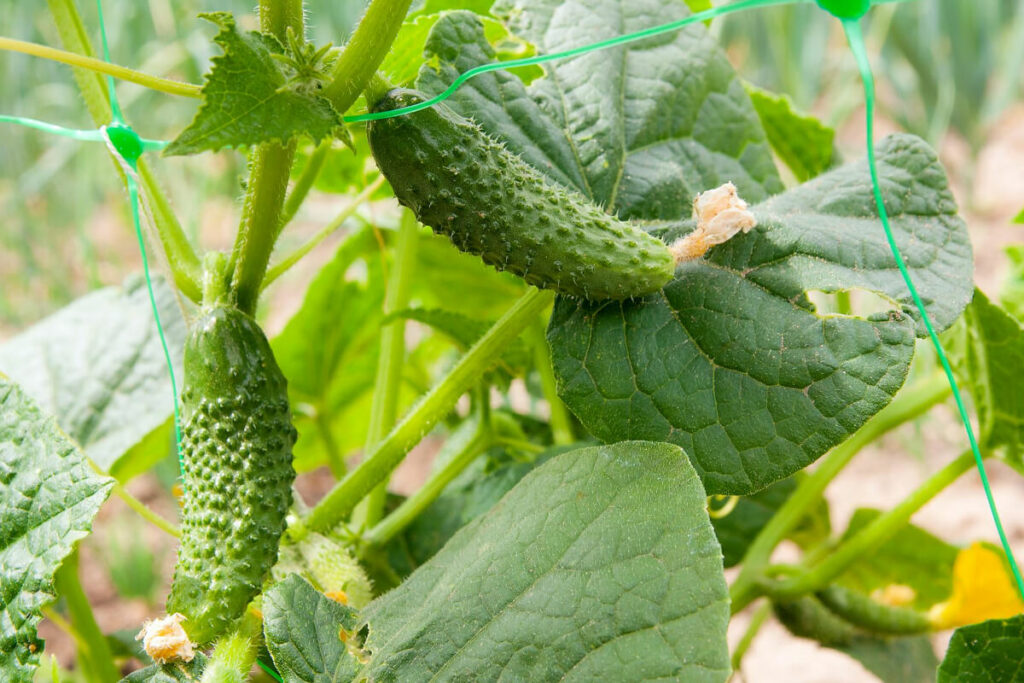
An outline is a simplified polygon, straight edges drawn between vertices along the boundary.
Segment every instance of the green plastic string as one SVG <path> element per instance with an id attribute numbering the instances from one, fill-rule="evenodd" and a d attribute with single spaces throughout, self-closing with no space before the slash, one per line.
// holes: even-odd
<path id="1" fill-rule="evenodd" d="M 734 3 L 699 12 L 682 19 L 632 33 L 622 35 L 568 50 L 513 60 L 479 65 L 459 75 L 445 91 L 422 102 L 390 110 L 343 117 L 344 122 L 355 123 L 392 118 L 410 114 L 429 108 L 451 97 L 462 85 L 475 76 L 493 71 L 514 69 L 577 56 L 595 51 L 623 45 L 667 33 L 677 31 L 689 25 L 744 10 L 769 6 L 813 3 L 815 0 L 741 0 Z"/>
<path id="2" fill-rule="evenodd" d="M 1008 560 L 1020 594 L 1024 598 L 1024 580 L 1005 533 L 989 482 L 981 453 L 960 391 L 950 363 L 928 314 L 926 308 L 917 291 L 893 235 L 880 187 L 875 160 L 873 137 L 873 123 L 875 99 L 874 82 L 860 24 L 858 18 L 841 18 L 845 33 L 859 69 L 864 88 L 867 149 L 867 156 L 874 198 L 887 241 L 896 263 L 926 328 L 949 383 L 962 422 L 967 435 L 990 511 L 1004 551 Z"/>

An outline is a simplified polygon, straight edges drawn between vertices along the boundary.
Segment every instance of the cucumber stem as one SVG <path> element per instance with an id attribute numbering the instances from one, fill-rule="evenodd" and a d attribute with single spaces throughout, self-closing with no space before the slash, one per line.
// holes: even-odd
<path id="1" fill-rule="evenodd" d="M 398 400 L 401 388 L 406 349 L 405 344 L 406 319 L 399 317 L 382 326 L 380 336 L 380 351 L 374 385 L 374 392 L 366 441 L 366 452 L 370 452 L 387 434 L 397 419 Z M 419 225 L 411 211 L 405 209 L 402 213 L 393 266 L 389 275 L 383 306 L 384 316 L 407 307 L 410 299 L 418 241 Z M 386 496 L 387 479 L 384 479 L 356 509 L 352 520 L 354 528 L 368 528 L 378 523 L 381 518 Z"/>
<path id="2" fill-rule="evenodd" d="M 255 662 L 257 655 L 257 646 L 262 624 L 261 620 L 247 611 L 237 627 L 222 637 L 217 643 L 201 678 L 201 683 L 243 683 L 248 680 L 248 674 Z"/>
<path id="3" fill-rule="evenodd" d="M 372 0 L 368 8 L 342 52 L 333 69 L 333 80 L 323 89 L 323 94 L 341 115 L 353 104 L 369 83 L 387 54 L 403 22 L 412 0 Z"/>
<path id="4" fill-rule="evenodd" d="M 59 595 L 63 597 L 70 616 L 70 620 L 79 649 L 78 662 L 90 683 L 116 683 L 120 678 L 120 674 L 114 664 L 113 656 L 105 636 L 97 624 L 87 597 L 81 584 L 78 573 L 78 553 L 76 549 L 64 562 L 55 575 L 55 582 Z"/>
<path id="5" fill-rule="evenodd" d="M 268 264 L 282 225 L 282 213 L 291 169 L 294 159 L 296 144 L 294 140 L 288 144 L 264 143 L 258 145 L 251 155 L 248 190 L 245 197 L 242 220 L 237 233 L 231 261 L 234 273 L 232 285 L 238 308 L 252 316 L 254 312 Z M 260 31 L 274 35 L 282 42 L 286 40 L 287 31 L 290 27 L 301 41 L 304 36 L 303 17 L 301 0 L 259 0 Z"/>

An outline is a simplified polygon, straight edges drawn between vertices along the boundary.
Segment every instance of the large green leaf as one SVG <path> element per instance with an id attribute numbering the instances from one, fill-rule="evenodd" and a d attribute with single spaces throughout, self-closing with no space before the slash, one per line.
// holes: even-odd
<path id="1" fill-rule="evenodd" d="M 398 587 L 365 607 L 371 661 L 365 674 L 372 680 L 649 680 L 724 681 L 729 672 L 725 632 L 730 612 L 719 547 L 707 518 L 703 488 L 680 448 L 667 444 L 629 442 L 562 453 L 526 476 L 492 509 L 454 535 L 445 548 Z"/>
<path id="2" fill-rule="evenodd" d="M 61 428 L 81 445 L 88 456 L 117 477 L 122 466 L 129 466 L 125 453 L 155 430 L 168 435 L 164 426 L 172 412 L 172 388 L 143 278 L 132 277 L 121 287 L 110 287 L 90 293 L 47 318 L 0 347 L 0 371 L 8 374 L 46 411 L 55 415 Z M 178 378 L 181 374 L 181 360 L 186 328 L 172 290 L 161 278 L 152 282 L 161 320 Z M 167 450 L 155 449 L 156 455 L 165 455 Z"/>
<path id="3" fill-rule="evenodd" d="M 28 395 L 0 374 L 0 679 L 14 683 L 31 680 L 43 645 L 36 632 L 42 607 L 55 599 L 53 575 L 78 541 L 90 532 L 93 519 L 111 489 L 112 480 L 98 475 L 90 468 L 80 450 L 58 427 L 53 418 L 44 415 Z"/>
<path id="4" fill-rule="evenodd" d="M 214 40 L 224 50 L 224 54 L 213 59 L 211 70 L 202 89 L 202 103 L 193 121 L 165 150 L 165 155 L 194 154 L 204 151 L 216 151 L 225 147 L 243 147 L 265 142 L 285 143 L 300 135 L 308 135 L 316 141 L 333 135 L 342 125 L 341 117 L 313 85 L 289 85 L 289 70 L 271 55 L 284 53 L 284 47 L 272 36 L 253 31 L 243 32 L 238 29 L 232 16 L 224 11 L 200 15 L 221 28 Z"/>
<path id="5" fill-rule="evenodd" d="M 904 380 L 913 348 L 913 306 L 896 271 L 876 217 L 864 163 L 838 169 L 755 208 L 762 227 L 715 250 L 709 259 L 686 264 L 660 295 L 625 303 L 584 303 L 561 298 L 548 334 L 564 400 L 591 432 L 607 442 L 636 438 L 677 442 L 687 450 L 710 493 L 752 493 L 800 469 L 844 439 L 887 403 Z M 546 77 L 526 87 L 512 74 L 496 72 L 473 78 L 449 102 L 555 181 L 576 190 L 624 218 L 679 220 L 689 216 L 695 193 L 731 180 L 746 200 L 758 203 L 782 188 L 759 119 L 740 81 L 701 25 L 679 33 L 549 64 Z M 948 327 L 969 299 L 971 259 L 967 236 L 935 154 L 920 141 L 902 135 L 881 144 L 879 169 L 898 240 L 938 327 Z M 674 19 L 687 11 L 678 2 L 519 2 L 500 0 L 491 11 L 544 53 Z M 494 57 L 476 16 L 456 12 L 437 22 L 427 43 L 428 62 L 417 81 L 420 89 L 438 93 L 462 72 Z M 810 290 L 834 291 L 855 288 L 872 290 L 898 302 L 898 311 L 869 320 L 816 316 L 804 293 Z M 691 229 L 685 224 L 660 232 L 668 241 Z"/>
<path id="6" fill-rule="evenodd" d="M 938 683 L 1010 683 L 1024 680 L 1024 614 L 1009 619 L 989 621 L 959 628 L 955 631 L 944 659 L 938 671 Z"/>
<path id="7" fill-rule="evenodd" d="M 707 258 L 684 263 L 663 291 L 641 300 L 621 302 L 579 302 L 562 297 L 556 305 L 548 333 L 562 398 L 592 433 L 606 441 L 634 438 L 671 441 L 686 448 L 710 493 L 750 493 L 801 469 L 851 434 L 888 403 L 904 381 L 914 349 L 914 335 L 924 331 L 891 255 L 875 211 L 865 162 L 845 165 L 752 208 L 760 225 L 754 230 L 712 250 Z M 968 238 L 934 151 L 917 138 L 902 135 L 888 138 L 878 146 L 877 163 L 895 237 L 937 329 L 946 329 L 970 299 L 972 262 Z M 817 314 L 804 293 L 811 290 L 835 291 L 852 288 L 868 289 L 892 300 L 892 310 L 863 318 Z M 689 229 L 687 224 L 660 232 L 668 241 Z"/>
<path id="8" fill-rule="evenodd" d="M 1024 473 L 1024 394 L 1020 386 L 1021 371 L 1024 366 L 1024 327 L 1020 321 L 989 300 L 980 290 L 976 290 L 972 303 L 966 310 L 963 329 L 964 343 L 955 345 L 955 364 L 973 398 L 978 415 L 980 438 L 984 447 L 1000 451 L 1008 463 L 1020 472 Z"/>
<path id="9" fill-rule="evenodd" d="M 922 611 L 948 598 L 953 590 L 953 566 L 959 550 L 941 539 L 914 525 L 907 525 L 899 530 L 891 539 L 875 550 L 863 555 L 840 576 L 838 582 L 848 587 L 867 594 L 894 584 L 908 586 L 914 591 L 914 599 L 909 606 Z M 877 510 L 862 508 L 855 511 L 842 540 L 847 540 L 865 527 L 881 513 Z"/>
<path id="10" fill-rule="evenodd" d="M 263 598 L 264 628 L 267 645 L 276 666 L 286 683 L 347 683 L 355 679 L 361 666 L 349 652 L 341 636 L 342 630 L 351 631 L 356 627 L 357 617 L 355 610 L 326 597 L 297 574 L 293 574 L 272 587 Z"/>
<path id="11" fill-rule="evenodd" d="M 747 84 L 746 87 L 773 149 L 800 182 L 808 180 L 825 171 L 832 164 L 834 131 L 823 124 L 814 117 L 795 111 L 789 98 Z"/>

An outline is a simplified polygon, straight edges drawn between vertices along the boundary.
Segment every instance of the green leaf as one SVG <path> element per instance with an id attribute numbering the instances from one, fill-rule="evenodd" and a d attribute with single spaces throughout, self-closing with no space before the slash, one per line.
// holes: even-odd
<path id="1" fill-rule="evenodd" d="M 101 467 L 119 478 L 145 469 L 169 451 L 169 440 L 156 444 L 158 448 L 141 450 L 132 457 L 123 457 L 131 448 L 153 433 L 164 434 L 163 428 L 172 412 L 172 389 L 145 284 L 141 276 L 132 276 L 123 287 L 109 287 L 88 294 L 0 346 L 0 369 L 18 383 L 45 411 L 54 414 L 60 427 Z M 173 290 L 163 279 L 153 279 L 154 294 L 178 379 L 181 375 L 181 360 L 186 328 Z"/>
<path id="2" fill-rule="evenodd" d="M 562 399 L 593 434 L 604 441 L 637 438 L 670 441 L 682 446 L 693 459 L 709 493 L 749 494 L 801 469 L 844 440 L 889 402 L 905 380 L 916 336 L 925 332 L 897 270 L 875 211 L 865 162 L 844 165 L 752 208 L 759 227 L 711 250 L 706 258 L 683 263 L 663 291 L 641 300 L 622 302 L 579 302 L 563 297 L 556 303 L 548 334 Z M 895 237 L 936 328 L 945 329 L 956 319 L 970 298 L 972 262 L 967 234 L 934 151 L 916 137 L 898 135 L 880 142 L 876 160 Z M 817 313 L 805 294 L 810 290 L 834 291 L 853 288 L 873 291 L 892 301 L 891 310 L 863 318 Z M 688 230 L 688 224 L 659 232 L 667 242 Z"/>
<path id="3" fill-rule="evenodd" d="M 722 52 L 703 26 L 692 26 L 673 34 L 546 64 L 547 78 L 534 80 L 528 89 L 515 75 L 501 70 L 472 78 L 446 102 L 460 113 L 471 117 L 541 172 L 624 218 L 673 219 L 689 215 L 695 194 L 731 179 L 747 201 L 757 201 L 782 188 L 764 133 L 744 88 Z M 611 0 L 565 5 L 556 0 L 518 2 L 499 0 L 491 10 L 516 34 L 529 41 L 542 53 L 559 51 L 683 17 L 688 12 L 682 3 L 666 0 L 637 4 Z M 469 12 L 453 12 L 436 23 L 425 48 L 429 61 L 421 70 L 416 86 L 429 93 L 442 92 L 460 73 L 496 58 L 479 19 Z M 600 88 L 594 88 L 594 74 L 601 74 Z"/>
<path id="4" fill-rule="evenodd" d="M 53 418 L 45 415 L 26 393 L 0 373 L 0 679 L 14 683 L 31 680 L 43 645 L 36 632 L 42 608 L 56 598 L 53 580 L 54 574 L 79 540 L 90 532 L 94 517 L 109 493 L 114 482 L 95 473 L 76 446 L 58 427 Z"/>
<path id="5" fill-rule="evenodd" d="M 959 628 L 954 633 L 945 657 L 938 671 L 938 683 L 999 683 L 1022 680 L 1024 673 L 1024 614 L 1009 619 L 989 621 Z"/>
<path id="6" fill-rule="evenodd" d="M 671 441 L 686 448 L 710 493 L 752 493 L 800 469 L 844 439 L 889 402 L 905 377 L 913 349 L 915 311 L 896 270 L 876 217 L 865 165 L 854 163 L 755 207 L 762 227 L 715 249 L 708 259 L 684 265 L 660 295 L 625 303 L 586 303 L 559 299 L 548 335 L 564 401 L 594 435 L 608 442 L 635 438 Z M 689 216 L 695 194 L 732 180 L 745 200 L 758 203 L 782 188 L 754 107 L 727 60 L 701 25 L 675 34 L 549 64 L 546 77 L 526 87 L 510 73 L 494 72 L 471 79 L 449 102 L 551 178 L 625 218 L 677 220 Z M 971 249 L 937 158 L 922 142 L 902 135 L 881 144 L 879 168 L 896 235 L 938 327 L 945 328 L 960 314 L 970 295 Z M 674 19 L 687 11 L 678 2 L 622 3 L 605 0 L 583 6 L 499 0 L 492 12 L 544 53 Z M 431 93 L 444 89 L 458 74 L 494 57 L 476 16 L 455 12 L 437 22 L 426 46 L 433 58 L 421 71 L 417 86 Z M 870 289 L 898 302 L 898 311 L 868 320 L 814 314 L 806 290 Z M 663 231 L 669 241 L 689 228 Z M 601 88 L 592 85 L 596 73 L 602 74 Z"/>
<path id="7" fill-rule="evenodd" d="M 989 300 L 980 290 L 976 290 L 971 304 L 965 311 L 963 333 L 965 337 L 961 345 L 955 346 L 954 364 L 971 394 L 978 414 L 980 440 L 984 448 L 998 450 L 1009 464 L 1019 472 L 1024 473 L 1024 394 L 1020 389 L 1020 374 L 1024 364 L 1024 329 L 1020 321 Z"/>
<path id="8" fill-rule="evenodd" d="M 1022 209 L 1020 213 L 1013 219 L 1013 222 L 1019 224 L 1024 224 L 1024 209 Z"/>
<path id="9" fill-rule="evenodd" d="M 301 135 L 308 135 L 315 141 L 332 136 L 342 125 L 341 118 L 328 101 L 319 95 L 316 83 L 289 85 L 288 68 L 273 58 L 271 54 L 284 54 L 284 49 L 273 36 L 252 31 L 244 32 L 238 30 L 233 16 L 226 12 L 213 12 L 199 15 L 221 28 L 213 40 L 224 50 L 224 54 L 213 59 L 211 69 L 202 88 L 202 103 L 193 121 L 163 152 L 168 155 L 181 155 L 274 142 L 284 144 Z"/>
<path id="10" fill-rule="evenodd" d="M 423 14 L 434 14 L 449 10 L 467 10 L 483 16 L 487 16 L 495 0 L 413 0 L 410 9 L 410 16 L 417 16 Z"/>
<path id="11" fill-rule="evenodd" d="M 719 548 L 707 518 L 702 486 L 681 450 L 669 444 L 627 443 L 581 449 L 558 455 L 523 478 L 497 505 L 455 534 L 445 547 L 397 588 L 372 602 L 361 614 L 370 627 L 366 645 L 372 656 L 365 674 L 370 680 L 649 680 L 724 681 L 729 672 L 725 632 L 730 613 Z"/>
<path id="12" fill-rule="evenodd" d="M 798 181 L 803 182 L 819 175 L 832 164 L 834 131 L 812 116 L 796 112 L 791 101 L 787 96 L 773 93 L 747 83 L 745 87 L 757 112 L 770 144 L 778 156 L 793 173 Z"/>
<path id="13" fill-rule="evenodd" d="M 916 596 L 908 606 L 923 611 L 948 598 L 953 590 L 953 565 L 960 550 L 915 525 L 907 525 L 900 529 L 891 539 L 874 551 L 863 555 L 840 576 L 838 583 L 867 594 L 894 584 L 909 586 Z M 842 540 L 847 540 L 869 524 L 880 514 L 879 510 L 862 508 L 855 511 Z"/>
<path id="14" fill-rule="evenodd" d="M 271 344 L 276 358 L 286 377 L 299 437 L 294 450 L 296 470 L 307 471 L 364 444 L 366 425 L 362 418 L 352 419 L 372 392 L 378 355 L 378 336 L 382 317 L 383 289 L 378 258 L 372 257 L 365 260 L 369 273 L 366 284 L 346 279 L 346 273 L 357 260 L 378 248 L 371 232 L 366 230 L 354 234 L 343 243 L 332 260 L 320 270 L 308 288 L 301 307 Z"/>
<path id="15" fill-rule="evenodd" d="M 201 652 L 197 652 L 191 662 L 186 663 L 180 662 L 164 664 L 152 664 L 142 669 L 135 671 L 123 679 L 122 683 L 199 683 L 208 660 Z"/>
<path id="16" fill-rule="evenodd" d="M 797 487 L 799 476 L 794 476 L 779 481 L 753 495 L 741 497 L 733 510 L 725 516 L 711 519 L 718 540 L 722 546 L 725 567 L 733 567 L 741 561 L 749 546 Z M 791 536 L 802 548 L 828 538 L 830 528 L 829 512 L 826 501 L 822 500 L 795 529 Z"/>
<path id="17" fill-rule="evenodd" d="M 358 616 L 354 610 L 331 599 L 313 588 L 307 581 L 295 573 L 274 585 L 263 598 L 264 628 L 267 645 L 277 669 L 287 683 L 346 683 L 355 679 L 362 665 L 349 653 L 340 632 L 355 630 Z"/>

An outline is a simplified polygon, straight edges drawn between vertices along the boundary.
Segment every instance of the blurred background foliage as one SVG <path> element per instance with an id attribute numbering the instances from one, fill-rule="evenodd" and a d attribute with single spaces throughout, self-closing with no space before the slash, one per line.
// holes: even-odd
<path id="1" fill-rule="evenodd" d="M 0 161 L 0 338 L 6 337 L 89 290 L 121 281 L 124 274 L 138 268 L 138 258 L 128 228 L 128 208 L 102 147 L 5 126 Z M 937 147 L 952 134 L 964 142 L 969 150 L 962 174 L 968 179 L 991 126 L 1021 94 L 1024 59 L 1024 5 L 1017 0 L 921 0 L 875 7 L 866 33 L 880 85 L 881 114 L 901 128 L 925 137 Z M 712 28 L 742 75 L 757 86 L 788 95 L 799 109 L 813 113 L 835 129 L 860 114 L 860 84 L 836 22 L 809 4 L 739 14 L 714 22 Z M 253 3 L 246 0 L 148 0 L 144 2 L 108 2 L 106 21 L 114 61 L 152 73 L 199 83 L 215 50 L 212 27 L 194 17 L 212 9 L 234 11 L 243 26 L 254 27 Z M 241 154 L 228 153 L 165 161 L 156 165 L 186 229 L 206 246 L 227 246 L 233 229 L 244 163 Z M 67 66 L 6 52 L 0 58 L 0 100 L 4 113 L 33 117 L 71 127 L 91 127 Z M 144 136 L 169 139 L 189 121 L 197 103 L 122 83 L 118 87 L 129 120 Z M 309 0 L 310 37 L 317 42 L 343 43 L 366 3 L 362 1 Z M 60 45 L 45 4 L 1 0 L 4 35 L 51 45 Z M 339 148 L 316 185 L 321 193 L 353 192 L 345 170 L 340 182 L 332 182 L 332 169 L 352 163 L 353 157 Z M 421 0 L 413 5 L 423 13 L 462 4 L 436 0 Z M 83 19 L 97 40 L 95 6 L 82 2 Z M 482 9 L 490 0 L 477 0 L 473 9 Z"/>

